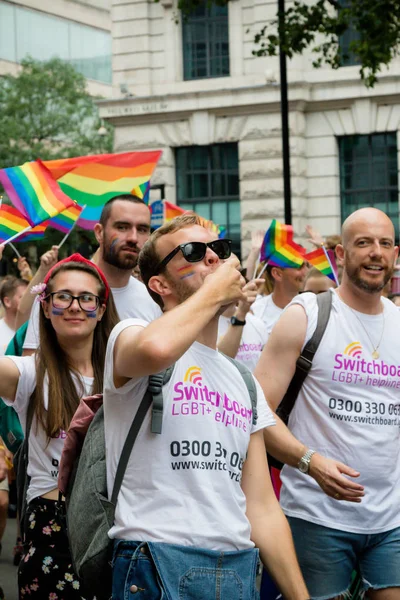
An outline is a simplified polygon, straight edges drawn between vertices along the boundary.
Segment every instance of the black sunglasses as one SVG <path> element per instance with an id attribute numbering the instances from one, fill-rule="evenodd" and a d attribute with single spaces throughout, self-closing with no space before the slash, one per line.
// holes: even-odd
<path id="1" fill-rule="evenodd" d="M 231 254 L 231 239 L 219 239 L 208 243 L 200 242 L 190 242 L 179 245 L 161 261 L 155 271 L 155 275 L 161 272 L 165 267 L 175 256 L 181 250 L 184 257 L 187 262 L 192 263 L 198 262 L 204 259 L 208 247 L 222 260 L 229 258 Z"/>

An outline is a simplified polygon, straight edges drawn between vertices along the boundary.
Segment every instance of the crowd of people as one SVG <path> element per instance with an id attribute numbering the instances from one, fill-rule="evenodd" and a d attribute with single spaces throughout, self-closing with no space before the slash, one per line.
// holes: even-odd
<path id="1" fill-rule="evenodd" d="M 339 286 L 305 262 L 298 268 L 256 265 L 264 235 L 255 231 L 245 271 L 231 251 L 230 239 L 217 239 L 192 213 L 180 216 L 150 234 L 149 207 L 135 196 L 121 195 L 107 202 L 94 231 L 99 247 L 90 260 L 77 253 L 60 261 L 56 245 L 42 256 L 37 272 L 23 279 L 6 278 L 0 292 L 4 315 L 0 325 L 0 349 L 6 348 L 17 328 L 25 333 L 22 356 L 9 355 L 0 358 L 0 395 L 7 409 L 16 411 L 27 442 L 28 463 L 23 497 L 22 556 L 18 569 L 18 595 L 43 600 L 93 599 L 93 592 L 75 571 L 60 505 L 64 502 L 58 484 L 59 466 L 68 430 L 82 396 L 103 393 L 107 486 L 110 499 L 124 443 L 152 375 L 173 368 L 163 390 L 162 431 L 153 432 L 151 411 L 147 412 L 130 455 L 117 500 L 114 522 L 107 535 L 114 541 L 112 599 L 124 600 L 137 593 L 145 600 L 255 600 L 259 594 L 256 583 L 259 558 L 278 589 L 263 600 L 282 596 L 289 600 L 347 598 L 355 570 L 362 590 L 373 600 L 400 600 L 400 399 L 400 368 L 397 351 L 400 335 L 400 310 L 387 296 L 396 291 L 394 280 L 398 250 L 391 220 L 382 212 L 374 208 L 359 209 L 344 221 L 341 237 L 325 240 L 309 227 L 310 243 L 334 247 L 340 274 Z M 10 445 L 3 427 L 0 454 L 0 540 L 5 526 Z M 286 423 L 276 413 L 302 359 L 309 369 Z M 302 356 L 319 327 L 320 297 L 330 310 L 314 359 Z M 255 397 L 231 358 L 248 367 Z M 284 464 L 280 476 L 268 467 L 267 453 Z"/>

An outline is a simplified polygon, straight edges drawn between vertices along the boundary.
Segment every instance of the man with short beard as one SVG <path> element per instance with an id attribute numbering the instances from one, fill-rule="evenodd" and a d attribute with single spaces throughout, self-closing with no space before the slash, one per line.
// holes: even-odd
<path id="1" fill-rule="evenodd" d="M 381 294 L 391 276 L 398 253 L 394 240 L 394 225 L 383 212 L 373 208 L 365 208 L 355 212 L 343 223 L 342 244 L 336 247 L 337 260 L 344 267 L 341 285 L 332 292 L 332 309 L 327 327 L 309 373 L 303 385 L 289 419 L 289 427 L 295 436 L 306 444 L 309 449 L 299 462 L 298 470 L 285 466 L 282 471 L 281 505 L 290 523 L 301 568 L 312 599 L 322 600 L 344 596 L 349 588 L 353 569 L 360 568 L 364 588 L 371 600 L 398 600 L 400 596 L 400 397 L 400 315 L 398 309 Z M 315 332 L 318 312 L 316 294 L 306 293 L 295 298 L 275 327 L 265 348 L 255 373 L 273 409 L 278 406 L 294 373 L 296 361 L 303 347 Z M 328 481 L 320 467 L 321 452 L 353 466 L 356 472 L 341 470 L 347 475 L 359 477 L 360 486 L 345 493 L 332 481 Z M 342 484 L 350 486 L 350 481 L 341 475 Z"/>
<path id="2" fill-rule="evenodd" d="M 110 286 L 119 316 L 121 320 L 128 318 L 140 318 L 148 322 L 157 318 L 162 314 L 160 309 L 150 296 L 143 284 L 132 276 L 132 269 L 136 266 L 139 252 L 150 235 L 150 209 L 142 200 L 135 196 L 128 194 L 124 194 L 111 199 L 104 205 L 99 223 L 95 225 L 94 230 L 99 246 L 93 259 L 105 275 Z M 39 303 L 35 303 L 32 308 L 29 324 L 24 344 L 24 354 L 30 354 L 38 347 L 38 341 Z M 33 279 L 30 287 L 40 282 Z M 32 303 L 34 298 L 27 293 Z"/>
<path id="3" fill-rule="evenodd" d="M 132 276 L 132 270 L 137 264 L 139 252 L 150 235 L 150 208 L 140 199 L 131 195 L 122 195 L 109 200 L 103 208 L 99 223 L 95 225 L 94 232 L 99 245 L 99 251 L 95 261 L 106 277 L 111 288 L 118 312 L 121 319 L 132 318 L 140 318 L 149 322 L 161 316 L 161 310 L 148 293 L 144 284 Z"/>

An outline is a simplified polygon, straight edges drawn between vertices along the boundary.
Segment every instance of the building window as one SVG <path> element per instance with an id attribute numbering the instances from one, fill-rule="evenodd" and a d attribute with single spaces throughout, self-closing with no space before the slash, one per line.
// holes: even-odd
<path id="1" fill-rule="evenodd" d="M 338 39 L 339 46 L 340 66 L 344 67 L 349 66 L 359 65 L 360 61 L 359 57 L 352 51 L 351 47 L 351 43 L 360 39 L 360 35 L 358 31 L 354 28 L 351 22 L 348 28 Z M 339 5 L 343 8 L 349 8 L 349 0 L 339 0 Z"/>
<path id="2" fill-rule="evenodd" d="M 229 40 L 228 17 L 228 7 L 202 2 L 191 15 L 182 20 L 184 76 L 184 80 L 229 76 Z"/>
<path id="3" fill-rule="evenodd" d="M 397 152 L 396 133 L 381 133 L 369 135 L 346 136 L 339 139 L 340 179 L 342 221 L 354 211 L 363 207 L 375 207 L 385 212 L 391 219 L 395 227 L 397 240 L 399 235 L 399 198 Z"/>
<path id="4" fill-rule="evenodd" d="M 25 57 L 29 55 L 38 60 L 46 60 L 52 57 L 57 57 L 69 62 L 81 73 L 87 78 L 111 84 L 112 71 L 111 66 L 111 36 L 109 32 L 34 10 L 7 3 L 0 0 L 0 59 L 18 63 Z"/>
<path id="5" fill-rule="evenodd" d="M 177 191 L 177 204 L 185 209 L 194 211 L 201 216 L 227 228 L 227 235 L 233 242 L 233 252 L 240 253 L 240 211 L 238 149 L 237 144 L 217 144 L 209 146 L 199 146 L 185 147 L 176 149 Z"/>

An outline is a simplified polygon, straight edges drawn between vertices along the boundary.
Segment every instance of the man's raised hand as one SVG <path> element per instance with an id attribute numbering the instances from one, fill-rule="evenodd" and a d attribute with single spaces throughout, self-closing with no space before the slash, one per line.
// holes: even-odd
<path id="1" fill-rule="evenodd" d="M 212 273 L 207 276 L 204 281 L 204 285 L 207 286 L 209 293 L 214 295 L 222 307 L 242 300 L 246 300 L 246 295 L 243 291 L 246 281 L 239 271 L 240 267 L 240 262 L 235 255 L 230 255 L 232 256 L 225 261 Z"/>

